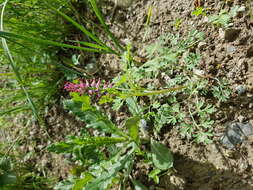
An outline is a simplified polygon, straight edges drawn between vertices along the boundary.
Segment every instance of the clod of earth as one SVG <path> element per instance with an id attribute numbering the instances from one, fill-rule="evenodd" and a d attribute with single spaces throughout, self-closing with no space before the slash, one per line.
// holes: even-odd
<path id="1" fill-rule="evenodd" d="M 239 35 L 241 31 L 241 29 L 237 29 L 229 28 L 230 29 L 226 29 L 225 34 L 225 40 L 229 42 L 232 42 L 236 40 Z"/>

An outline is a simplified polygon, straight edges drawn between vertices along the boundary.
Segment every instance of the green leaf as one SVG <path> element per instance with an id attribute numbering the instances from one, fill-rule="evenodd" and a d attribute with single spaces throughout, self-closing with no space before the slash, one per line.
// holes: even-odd
<path id="1" fill-rule="evenodd" d="M 171 151 L 164 145 L 160 143 L 155 141 L 156 140 L 151 140 L 151 148 L 152 160 L 156 168 L 163 170 L 166 170 L 172 167 L 173 167 L 173 157 Z"/>
<path id="2" fill-rule="evenodd" d="M 81 31 L 86 35 L 89 37 L 106 49 L 111 49 L 105 45 L 99 38 L 92 33 L 90 32 L 84 27 L 75 21 L 70 17 L 65 14 L 59 10 L 55 8 L 51 5 L 49 5 L 51 9 L 52 8 L 55 11 L 65 19 L 68 21 Z M 85 42 L 83 42 L 84 44 L 82 45 L 88 45 L 92 47 L 96 48 L 98 47 L 94 47 L 94 44 L 89 43 Z"/>
<path id="3" fill-rule="evenodd" d="M 118 111 L 123 104 L 124 102 L 125 101 L 120 98 L 118 97 L 113 100 L 113 104 L 112 108 L 114 111 Z"/>
<path id="4" fill-rule="evenodd" d="M 126 140 L 125 138 L 109 137 L 87 137 L 79 138 L 75 137 L 66 142 L 62 142 L 54 144 L 48 146 L 48 150 L 52 152 L 60 153 L 69 152 L 73 152 L 75 148 L 76 148 L 79 146 L 83 147 L 87 147 L 91 146 L 98 147 L 108 145 L 125 142 Z"/>
<path id="5" fill-rule="evenodd" d="M 16 175 L 14 173 L 10 172 L 6 173 L 5 173 L 1 175 L 0 176 L 0 187 L 2 187 L 9 184 L 13 184 L 16 183 L 17 179 Z"/>
<path id="6" fill-rule="evenodd" d="M 64 180 L 57 184 L 54 188 L 54 190 L 73 190 L 73 187 L 76 179 L 75 178 L 71 176 L 72 177 L 67 178 L 69 179 Z"/>
<path id="7" fill-rule="evenodd" d="M 135 97 L 131 97 L 126 99 L 126 103 L 128 107 L 129 110 L 133 116 L 135 116 L 139 114 L 140 113 L 140 109 L 137 103 L 137 98 Z"/>
<path id="8" fill-rule="evenodd" d="M 132 117 L 130 118 L 126 121 L 125 126 L 129 131 L 129 136 L 136 142 L 140 141 L 139 140 L 139 126 L 140 118 L 138 117 Z"/>
<path id="9" fill-rule="evenodd" d="M 151 179 L 152 178 L 159 174 L 161 171 L 162 170 L 155 168 L 157 169 L 152 170 L 148 175 Z"/>
<path id="10" fill-rule="evenodd" d="M 26 88 L 24 84 L 24 82 L 19 71 L 19 69 L 16 64 L 7 44 L 6 39 L 5 40 L 3 36 L 2 41 L 2 45 L 5 52 L 6 53 L 10 63 L 12 69 L 16 76 L 16 78 L 25 95 L 26 95 L 26 98 L 31 109 L 32 110 L 35 117 L 39 122 L 40 124 L 44 126 L 44 122 L 39 114 L 39 112 L 36 106 L 35 105 L 33 100 L 30 94 Z M 3 24 L 4 16 L 4 12 L 8 1 L 5 1 L 2 5 L 1 16 L 0 20 L 0 36 L 6 32 L 1 32 L 2 31 L 4 31 Z M 48 134 L 46 130 L 46 134 Z M 7 37 L 8 39 L 8 36 Z"/>
<path id="11" fill-rule="evenodd" d="M 7 157 L 4 157 L 0 158 L 0 170 L 2 170 L 6 172 L 10 171 L 12 168 L 11 167 L 11 163 L 10 159 L 6 158 Z"/>
<path id="12" fill-rule="evenodd" d="M 110 133 L 116 134 L 123 137 L 127 137 L 127 136 L 104 115 L 99 111 L 94 109 L 90 110 L 82 110 L 82 103 L 71 100 L 67 100 L 65 101 L 64 102 L 64 106 L 80 119 L 80 120 L 86 122 L 87 124 L 86 128 L 87 127 L 98 129 L 105 132 Z"/>
<path id="13" fill-rule="evenodd" d="M 77 94 L 79 93 L 73 92 L 69 94 L 71 95 L 73 100 L 77 102 L 82 102 L 82 110 L 84 111 L 92 109 L 90 97 L 86 95 L 79 96 L 81 95 Z"/>
<path id="14" fill-rule="evenodd" d="M 112 183 L 112 179 L 116 177 L 119 171 L 125 168 L 126 163 L 131 159 L 134 153 L 135 148 L 132 147 L 124 156 L 117 157 L 121 154 L 121 152 L 113 158 L 110 160 L 106 162 L 106 163 L 104 166 L 102 162 L 100 168 L 102 167 L 103 171 L 104 172 L 100 173 L 100 176 L 96 178 L 86 185 L 84 190 L 103 190 L 107 189 L 110 184 L 111 181 Z M 106 165 L 110 167 L 106 168 L 105 168 L 105 165 Z M 117 159 L 116 161 L 114 160 Z M 112 162 L 114 163 L 111 163 Z"/>
<path id="15" fill-rule="evenodd" d="M 122 51 L 125 49 L 120 45 L 119 40 L 118 41 L 114 35 L 113 35 L 109 29 L 110 28 L 106 25 L 105 20 L 101 12 L 97 6 L 96 0 L 89 0 L 90 3 L 92 8 L 101 24 L 105 30 L 105 31 L 107 34 L 111 39 L 117 47 L 117 48 Z"/>
<path id="16" fill-rule="evenodd" d="M 37 38 L 32 37 L 28 36 L 24 36 L 12 33 L 0 31 L 0 37 L 5 38 L 9 38 L 22 40 L 27 41 L 33 43 L 39 44 L 40 45 L 53 46 L 65 48 L 69 48 L 81 50 L 85 51 L 94 52 L 103 52 L 103 51 L 99 49 L 89 48 L 77 46 L 72 45 L 48 40 Z"/>
<path id="17" fill-rule="evenodd" d="M 161 171 L 162 170 L 155 168 L 157 169 L 152 170 L 148 175 L 148 177 L 153 179 L 156 184 L 159 184 L 159 176 L 158 175 Z"/>
<path id="18" fill-rule="evenodd" d="M 149 189 L 140 182 L 136 180 L 131 180 L 134 186 L 135 190 L 147 190 Z"/>
<path id="19" fill-rule="evenodd" d="M 84 186 L 89 182 L 95 178 L 89 173 L 87 172 L 83 173 L 82 174 L 83 177 L 80 179 L 76 180 L 76 183 L 74 185 L 72 190 L 83 190 Z"/>

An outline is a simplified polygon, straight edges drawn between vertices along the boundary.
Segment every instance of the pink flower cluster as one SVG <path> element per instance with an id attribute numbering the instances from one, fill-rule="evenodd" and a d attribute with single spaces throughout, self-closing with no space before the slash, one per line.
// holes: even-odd
<path id="1" fill-rule="evenodd" d="M 88 80 L 89 79 L 85 80 L 80 79 L 78 84 L 74 83 L 68 82 L 64 85 L 64 89 L 70 92 L 76 92 L 80 93 L 80 95 L 87 93 L 90 95 L 96 94 L 99 98 L 101 95 L 101 91 L 108 88 L 112 88 L 113 84 L 105 81 L 106 82 L 102 82 L 99 78 L 98 80 L 94 79 Z"/>

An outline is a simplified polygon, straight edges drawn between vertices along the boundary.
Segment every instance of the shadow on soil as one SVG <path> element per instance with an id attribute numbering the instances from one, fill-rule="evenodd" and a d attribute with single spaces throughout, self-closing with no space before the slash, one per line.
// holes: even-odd
<path id="1" fill-rule="evenodd" d="M 166 176 L 161 179 L 162 185 L 166 190 L 253 190 L 252 182 L 253 183 L 252 177 L 248 178 L 243 178 L 243 174 L 238 174 L 231 171 L 227 170 L 216 169 L 214 165 L 209 163 L 204 163 L 198 162 L 180 154 L 176 153 L 174 155 L 174 166 L 176 170 L 175 174 L 171 176 Z"/>

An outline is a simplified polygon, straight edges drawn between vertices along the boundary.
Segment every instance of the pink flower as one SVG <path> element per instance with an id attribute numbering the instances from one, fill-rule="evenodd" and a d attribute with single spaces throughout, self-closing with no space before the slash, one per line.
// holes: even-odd
<path id="1" fill-rule="evenodd" d="M 77 92 L 81 94 L 79 95 L 82 95 L 86 93 L 90 95 L 97 95 L 97 97 L 100 97 L 102 95 L 101 92 L 102 91 L 108 88 L 112 88 L 113 87 L 113 83 L 111 83 L 104 81 L 103 83 L 99 78 L 98 80 L 94 79 L 88 80 L 87 78 L 86 80 L 80 79 L 78 84 L 74 83 L 68 82 L 64 85 L 64 89 L 70 92 Z"/>

